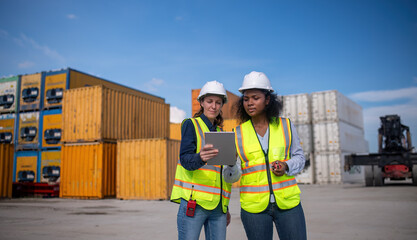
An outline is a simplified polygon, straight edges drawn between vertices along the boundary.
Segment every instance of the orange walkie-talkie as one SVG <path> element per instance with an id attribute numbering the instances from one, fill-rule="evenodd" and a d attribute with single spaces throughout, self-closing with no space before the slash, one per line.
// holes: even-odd
<path id="1" fill-rule="evenodd" d="M 190 198 L 187 205 L 186 215 L 190 217 L 193 217 L 195 212 L 196 205 L 196 201 L 194 200 L 192 200 L 192 195 L 194 186 L 192 186 Z"/>

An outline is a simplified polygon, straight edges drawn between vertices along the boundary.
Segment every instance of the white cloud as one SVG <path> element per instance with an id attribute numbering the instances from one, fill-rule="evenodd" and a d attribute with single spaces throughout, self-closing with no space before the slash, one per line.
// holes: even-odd
<path id="1" fill-rule="evenodd" d="M 366 138 L 369 142 L 370 152 L 377 152 L 377 141 L 378 129 L 380 126 L 380 116 L 395 114 L 400 116 L 402 124 L 409 126 L 412 138 L 412 142 L 416 145 L 417 135 L 417 87 L 411 87 L 409 88 L 379 91 L 371 91 L 352 94 L 350 97 L 356 101 L 373 102 L 383 102 L 383 106 L 365 108 L 363 111 L 364 115 L 364 121 L 366 133 Z M 406 103 L 398 104 L 394 104 L 391 102 L 399 99 L 403 99 Z"/>
<path id="2" fill-rule="evenodd" d="M 157 92 L 157 89 L 165 83 L 165 81 L 161 79 L 153 78 L 152 80 L 144 84 L 145 86 L 146 91 L 155 92 Z"/>
<path id="3" fill-rule="evenodd" d="M 67 14 L 67 18 L 72 20 L 73 19 L 77 19 L 78 17 L 76 15 L 72 14 Z"/>
<path id="4" fill-rule="evenodd" d="M 171 106 L 170 109 L 170 122 L 175 123 L 180 123 L 185 119 L 186 113 L 185 111 L 174 106 Z"/>
<path id="5" fill-rule="evenodd" d="M 25 68 L 29 68 L 34 66 L 36 64 L 33 62 L 29 61 L 25 61 L 20 63 L 19 62 L 18 67 L 23 69 Z"/>
<path id="6" fill-rule="evenodd" d="M 46 46 L 42 46 L 32 39 L 28 37 L 24 34 L 21 34 L 21 38 L 23 41 L 23 42 L 28 44 L 35 49 L 43 52 L 43 54 L 55 60 L 57 60 L 61 62 L 64 62 L 64 58 L 57 52 L 54 50 L 53 50 Z"/>
<path id="7" fill-rule="evenodd" d="M 370 91 L 351 94 L 349 97 L 356 101 L 377 102 L 389 101 L 401 99 L 411 98 L 416 99 L 417 97 L 417 87 L 409 87 L 411 88 L 406 88 L 394 90 L 371 91 Z"/>

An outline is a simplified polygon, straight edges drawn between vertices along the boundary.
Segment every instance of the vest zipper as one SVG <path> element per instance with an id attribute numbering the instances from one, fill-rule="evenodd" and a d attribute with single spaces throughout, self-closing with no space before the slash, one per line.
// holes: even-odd
<path id="1" fill-rule="evenodd" d="M 223 206 L 222 199 L 222 195 L 223 189 L 222 191 L 223 186 L 222 181 L 222 173 L 223 165 L 221 165 L 220 178 L 220 184 L 221 188 L 220 195 L 220 203 L 218 204 L 221 204 L 221 209 L 223 213 Z"/>
<path id="2" fill-rule="evenodd" d="M 267 174 L 268 182 L 270 193 L 270 195 L 273 195 L 272 182 L 270 170 L 269 160 L 268 156 L 270 135 L 270 131 L 268 131 L 268 149 L 266 153 L 263 150 L 262 145 L 258 137 L 254 126 L 252 120 L 251 122 L 253 129 L 254 130 L 258 140 L 258 142 L 263 152 L 265 157 L 266 169 Z M 268 127 L 269 129 L 269 126 Z M 275 199 L 275 196 L 274 197 Z"/>
<path id="3" fill-rule="evenodd" d="M 271 195 L 275 194 L 273 192 L 272 185 L 272 181 L 271 177 L 270 166 L 269 162 L 268 153 L 265 153 L 264 151 L 266 165 L 267 167 L 267 172 L 268 182 L 270 193 Z"/>

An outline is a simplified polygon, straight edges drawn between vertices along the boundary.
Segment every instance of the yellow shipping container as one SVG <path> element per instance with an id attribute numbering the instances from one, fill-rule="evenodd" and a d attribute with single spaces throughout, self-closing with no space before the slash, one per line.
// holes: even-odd
<path id="1" fill-rule="evenodd" d="M 180 141 L 176 140 L 160 139 L 139 139 L 137 140 L 132 140 L 118 141 L 117 154 L 117 198 L 124 199 L 142 199 L 146 200 L 169 199 L 174 182 L 175 176 L 176 166 L 178 162 L 179 156 Z"/>
<path id="2" fill-rule="evenodd" d="M 43 73 L 35 73 L 37 74 L 33 74 L 21 76 L 21 80 L 20 101 L 20 111 L 31 111 L 38 110 L 40 109 L 41 97 L 41 91 L 42 85 Z"/>
<path id="3" fill-rule="evenodd" d="M 170 139 L 177 140 L 181 140 L 181 123 L 170 123 Z"/>
<path id="4" fill-rule="evenodd" d="M 38 178 L 38 152 L 31 151 L 33 152 L 17 152 L 16 155 L 16 170 L 15 174 L 16 178 L 15 182 L 37 182 Z"/>
<path id="5" fill-rule="evenodd" d="M 79 88 L 83 87 L 90 86 L 102 85 L 109 88 L 124 92 L 156 102 L 164 103 L 165 99 L 134 89 L 109 81 L 72 69 L 68 68 L 62 70 L 46 72 L 45 81 L 44 97 L 44 101 L 43 105 L 44 109 L 57 108 L 62 107 L 63 96 L 62 94 L 64 90 L 69 89 Z"/>
<path id="6" fill-rule="evenodd" d="M 0 198 L 11 198 L 12 196 L 13 167 L 14 151 L 14 145 L 12 144 L 0 144 Z"/>
<path id="7" fill-rule="evenodd" d="M 102 199 L 101 198 L 115 197 L 116 193 L 115 189 L 116 183 L 116 143 L 101 142 L 101 143 L 96 142 L 94 143 L 72 144 L 65 144 L 62 146 L 60 196 L 62 198 Z"/>
<path id="8" fill-rule="evenodd" d="M 38 149 L 39 147 L 39 131 L 40 123 L 39 125 L 40 117 L 39 118 L 40 113 L 38 112 L 28 112 L 26 113 L 20 113 L 19 115 L 19 119 L 18 140 L 17 149 Z"/>
<path id="9" fill-rule="evenodd" d="M 238 120 L 236 119 L 226 119 L 225 121 L 224 119 L 223 127 L 223 131 L 231 132 L 233 128 L 234 129 L 237 125 L 238 127 Z"/>
<path id="10" fill-rule="evenodd" d="M 226 91 L 227 97 L 228 97 L 228 101 L 222 108 L 223 115 L 222 115 L 224 119 L 231 119 L 235 118 L 235 112 L 233 111 L 233 107 L 238 100 L 239 100 L 239 96 L 236 95 L 228 91 Z M 200 110 L 200 104 L 197 100 L 197 98 L 199 94 L 201 89 L 193 89 L 192 92 L 192 100 L 191 98 L 192 104 L 192 116 Z"/>
<path id="11" fill-rule="evenodd" d="M 42 139 L 42 148 L 49 148 L 60 147 L 61 145 L 61 140 L 60 142 L 62 131 L 62 113 L 57 113 L 47 114 L 46 115 L 47 111 L 44 111 L 43 120 L 43 134 L 44 132 Z"/>
<path id="12" fill-rule="evenodd" d="M 169 105 L 164 103 L 157 102 L 101 86 L 88 87 L 66 90 L 64 94 L 63 115 L 63 132 L 62 141 L 67 143 L 106 140 L 117 140 L 147 138 L 169 138 Z"/>
<path id="13" fill-rule="evenodd" d="M 14 144 L 15 121 L 16 115 L 17 114 L 1 114 L 0 117 L 0 143 L 9 143 Z"/>
<path id="14" fill-rule="evenodd" d="M 43 182 L 56 183 L 60 182 L 61 156 L 61 151 L 59 150 L 53 150 L 49 151 L 42 151 L 41 154 L 40 182 Z"/>

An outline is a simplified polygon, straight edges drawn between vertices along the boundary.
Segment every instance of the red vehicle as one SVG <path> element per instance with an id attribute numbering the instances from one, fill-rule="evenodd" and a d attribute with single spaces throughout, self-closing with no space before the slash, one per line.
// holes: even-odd
<path id="1" fill-rule="evenodd" d="M 349 171 L 352 165 L 365 165 L 365 182 L 366 186 L 380 186 L 384 184 L 384 179 L 397 180 L 403 180 L 411 178 L 414 186 L 415 184 L 417 187 L 417 153 L 415 153 L 411 143 L 411 137 L 409 127 L 402 124 L 399 115 L 387 115 L 381 118 L 381 127 L 379 128 L 378 141 L 378 153 L 363 155 L 352 154 L 345 157 L 345 171 Z"/>

